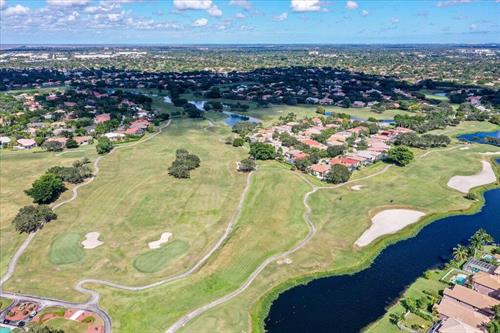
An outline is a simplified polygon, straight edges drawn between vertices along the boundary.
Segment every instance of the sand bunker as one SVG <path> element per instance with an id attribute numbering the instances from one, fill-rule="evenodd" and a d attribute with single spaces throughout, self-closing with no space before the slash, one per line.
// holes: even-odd
<path id="1" fill-rule="evenodd" d="M 355 185 L 351 187 L 352 190 L 357 191 L 361 190 L 364 186 L 365 185 Z"/>
<path id="2" fill-rule="evenodd" d="M 286 264 L 288 265 L 293 263 L 293 260 L 287 257 L 288 258 L 283 258 L 276 261 L 277 264 L 280 265 Z"/>
<path id="3" fill-rule="evenodd" d="M 491 152 L 479 153 L 482 155 L 488 156 L 492 155 L 496 155 L 500 154 L 500 151 L 496 152 Z"/>
<path id="4" fill-rule="evenodd" d="M 103 244 L 103 242 L 98 239 L 100 235 L 100 233 L 98 232 L 90 232 L 85 235 L 86 239 L 83 241 L 81 243 L 85 249 L 92 249 L 97 247 Z"/>
<path id="5" fill-rule="evenodd" d="M 155 249 L 160 248 L 160 246 L 168 241 L 172 235 L 172 233 L 168 232 L 164 232 L 163 234 L 162 232 L 160 239 L 156 241 L 153 241 L 147 244 L 150 249 Z"/>
<path id="6" fill-rule="evenodd" d="M 466 150 L 470 149 L 470 147 L 461 147 L 460 150 Z"/>
<path id="7" fill-rule="evenodd" d="M 480 172 L 474 175 L 466 176 L 454 176 L 448 181 L 447 185 L 451 188 L 455 189 L 463 193 L 468 193 L 470 189 L 475 187 L 492 183 L 496 181 L 496 176 L 494 172 L 490 163 L 486 161 L 481 161 L 483 168 Z"/>
<path id="8" fill-rule="evenodd" d="M 425 213 L 419 211 L 407 209 L 389 209 L 378 213 L 372 218 L 372 224 L 369 229 L 365 231 L 355 243 L 357 246 L 362 247 L 366 246 L 379 237 L 388 234 L 393 234 L 409 225 L 418 221 Z"/>

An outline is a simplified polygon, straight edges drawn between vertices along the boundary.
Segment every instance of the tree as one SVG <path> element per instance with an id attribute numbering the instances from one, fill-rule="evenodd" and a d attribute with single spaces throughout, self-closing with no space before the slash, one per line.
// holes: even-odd
<path id="1" fill-rule="evenodd" d="M 169 167 L 168 171 L 170 175 L 174 176 L 176 178 L 190 178 L 190 172 L 189 168 L 186 165 L 179 163 L 175 164 L 173 164 Z"/>
<path id="2" fill-rule="evenodd" d="M 241 138 L 235 138 L 232 143 L 233 146 L 236 147 L 240 147 L 244 145 L 244 140 Z"/>
<path id="3" fill-rule="evenodd" d="M 395 163 L 400 166 L 405 166 L 409 164 L 414 158 L 414 155 L 412 151 L 408 148 L 404 146 L 396 146 L 398 147 L 393 147 L 388 151 L 387 155 L 389 160 Z"/>
<path id="4" fill-rule="evenodd" d="M 453 248 L 453 258 L 456 260 L 454 261 L 460 262 L 468 258 L 469 254 L 467 247 L 460 244 Z"/>
<path id="5" fill-rule="evenodd" d="M 57 216 L 49 207 L 45 205 L 33 206 L 32 205 L 21 208 L 13 220 L 12 223 L 17 231 L 21 233 L 30 233 L 35 232 L 41 228 L 42 228 L 44 224 L 49 222 L 57 218 Z"/>
<path id="6" fill-rule="evenodd" d="M 105 154 L 110 152 L 113 148 L 113 144 L 110 140 L 109 138 L 103 136 L 98 139 L 98 142 L 96 146 L 96 150 L 98 154 Z"/>
<path id="7" fill-rule="evenodd" d="M 25 191 L 26 194 L 33 198 L 33 202 L 40 204 L 46 204 L 50 203 L 54 201 L 58 198 L 60 194 L 66 190 L 63 180 L 56 175 L 51 173 L 47 173 L 33 182 L 31 189 Z"/>
<path id="8" fill-rule="evenodd" d="M 494 241 L 493 237 L 489 234 L 482 228 L 478 230 L 469 238 L 469 242 L 471 250 L 474 254 L 477 250 L 482 250 L 484 244 Z"/>
<path id="9" fill-rule="evenodd" d="M 63 145 L 61 142 L 53 141 L 47 141 L 43 143 L 42 147 L 48 151 L 62 151 L 63 149 Z"/>
<path id="10" fill-rule="evenodd" d="M 66 147 L 70 149 L 73 148 L 78 148 L 79 146 L 77 142 L 72 138 L 68 139 L 66 143 Z"/>
<path id="11" fill-rule="evenodd" d="M 185 149 L 176 149 L 176 159 L 172 163 L 168 170 L 170 175 L 174 176 L 176 178 L 190 178 L 190 171 L 200 166 L 201 162 L 200 158 L 197 155 L 191 154 Z"/>
<path id="12" fill-rule="evenodd" d="M 250 150 L 249 154 L 255 159 L 260 160 L 268 160 L 273 159 L 276 157 L 276 153 L 274 148 L 272 145 L 258 142 L 250 144 Z"/>
<path id="13" fill-rule="evenodd" d="M 238 170 L 240 171 L 247 172 L 252 171 L 255 169 L 256 165 L 255 161 L 251 159 L 244 159 L 239 162 L 239 166 Z"/>
<path id="14" fill-rule="evenodd" d="M 328 156 L 332 158 L 343 154 L 346 148 L 344 145 L 339 146 L 337 145 L 333 146 L 329 146 L 326 151 L 327 151 Z"/>
<path id="15" fill-rule="evenodd" d="M 339 164 L 337 164 L 332 167 L 330 171 L 326 174 L 325 179 L 327 182 L 337 184 L 343 183 L 349 180 L 351 173 L 346 166 Z"/>

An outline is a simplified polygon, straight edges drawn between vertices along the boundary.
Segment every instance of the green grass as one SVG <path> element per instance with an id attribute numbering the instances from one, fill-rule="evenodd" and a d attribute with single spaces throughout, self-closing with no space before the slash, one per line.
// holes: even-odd
<path id="1" fill-rule="evenodd" d="M 11 305 L 13 301 L 10 299 L 2 297 L 0 297 L 0 311 L 2 311 L 10 305 Z"/>
<path id="2" fill-rule="evenodd" d="M 93 183 L 81 189 L 79 199 L 58 211 L 59 219 L 42 230 L 21 260 L 15 275 L 6 285 L 6 289 L 73 300 L 84 300 L 72 288 L 81 278 L 100 278 L 130 285 L 141 285 L 186 270 L 210 248 L 221 235 L 236 207 L 245 183 L 245 175 L 235 172 L 235 162 L 246 156 L 245 148 L 234 148 L 224 144 L 222 139 L 231 132 L 221 121 L 224 117 L 217 113 L 208 113 L 208 117 L 216 122 L 217 127 L 206 129 L 207 121 L 176 119 L 164 133 L 141 145 L 125 148 L 103 158 L 99 175 Z M 352 272 L 367 266 L 387 244 L 413 235 L 426 223 L 451 211 L 464 212 L 472 205 L 462 194 L 447 187 L 449 178 L 457 174 L 473 174 L 481 169 L 479 152 L 499 150 L 489 145 L 472 145 L 469 150 L 441 150 L 417 159 L 405 168 L 393 167 L 382 175 L 359 181 L 364 187 L 359 191 L 350 190 L 350 185 L 331 190 L 320 190 L 310 197 L 312 219 L 319 230 L 309 243 L 291 256 L 293 263 L 289 265 L 270 264 L 243 294 L 189 322 L 181 332 L 223 332 L 258 331 L 269 303 L 277 292 L 313 277 Z M 102 286 L 89 286 L 102 293 L 101 306 L 112 315 L 114 328 L 118 332 L 136 332 L 147 326 L 149 332 L 162 332 L 179 317 L 238 288 L 265 258 L 285 251 L 304 238 L 308 230 L 303 218 L 304 211 L 303 196 L 310 188 L 303 178 L 318 182 L 275 162 L 262 162 L 253 177 L 247 197 L 233 231 L 221 249 L 216 252 L 200 270 L 186 279 L 141 292 L 129 292 Z M 352 244 L 369 227 L 371 215 L 388 207 L 410 207 L 426 212 L 429 218 L 394 235 L 383 237 L 366 248 L 358 249 Z M 104 244 L 77 263 L 57 266 L 50 263 L 50 243 L 69 231 L 80 234 L 97 231 L 101 233 Z M 137 257 L 147 252 L 147 243 L 166 231 L 174 233 L 172 238 L 190 244 L 187 252 L 171 259 L 157 271 L 150 273 L 139 272 L 133 264 Z M 200 156 L 202 163 L 189 180 L 178 180 L 168 176 L 167 171 L 177 148 L 184 148 Z M 469 122 L 451 130 L 450 134 L 486 127 L 488 123 Z M 385 164 L 378 163 L 353 174 L 352 179 L 357 179 L 381 170 Z M 267 121 L 274 121 L 281 113 L 268 113 Z M 297 112 L 311 112 L 302 107 Z M 425 151 L 415 150 L 418 157 Z"/>
<path id="3" fill-rule="evenodd" d="M 33 181 L 46 172 L 48 168 L 59 165 L 64 166 L 70 166 L 73 161 L 86 157 L 94 160 L 96 155 L 94 147 L 86 147 L 73 151 L 69 151 L 63 154 L 44 152 L 35 153 L 31 151 L 4 151 L 0 152 L 0 250 L 0 274 L 3 274 L 14 252 L 25 238 L 25 234 L 19 235 L 12 226 L 11 222 L 21 207 L 32 204 L 32 200 L 23 191 L 29 189 Z M 68 199 L 72 194 L 69 190 L 62 194 L 60 200 Z M 58 224 L 57 219 L 51 223 Z M 52 244 L 50 240 L 47 244 Z"/>
<path id="4" fill-rule="evenodd" d="M 171 274 L 190 266 L 195 259 L 202 257 L 221 235 L 236 207 L 245 184 L 246 176 L 236 171 L 236 161 L 243 159 L 247 154 L 243 148 L 236 149 L 221 142 L 222 138 L 230 133 L 230 128 L 220 123 L 212 131 L 204 130 L 209 122 L 203 120 L 175 119 L 169 128 L 153 139 L 142 144 L 121 148 L 101 159 L 99 175 L 92 183 L 79 189 L 79 198 L 57 210 L 58 219 L 45 226 L 35 238 L 20 262 L 15 275 L 5 286 L 19 285 L 17 279 L 25 282 L 29 293 L 79 300 L 86 298 L 71 289 L 84 276 L 105 279 L 132 285 L 152 282 L 165 275 Z M 99 232 L 104 243 L 97 251 L 87 252 L 82 260 L 62 266 L 54 265 L 50 260 L 50 244 L 69 231 L 82 235 L 95 231 Z M 190 247 L 185 254 L 172 259 L 159 270 L 153 273 L 140 273 L 134 265 L 134 260 L 148 249 L 147 244 L 152 239 L 158 239 L 162 232 L 171 232 L 174 239 L 187 243 Z M 176 179 L 168 174 L 168 167 L 175 158 L 175 149 L 184 148 L 200 157 L 202 166 L 191 172 L 191 179 Z M 23 169 L 23 162 L 17 160 L 17 167 Z M 46 170 L 52 163 L 46 164 L 38 169 Z M 16 173 L 12 167 L 11 174 Z"/>
<path id="5" fill-rule="evenodd" d="M 150 250 L 137 256 L 134 261 L 134 267 L 138 270 L 145 273 L 150 273 L 157 272 L 164 268 L 171 260 L 185 253 L 189 248 L 189 246 L 185 241 L 175 240 L 164 245 L 158 249 Z"/>
<path id="6" fill-rule="evenodd" d="M 89 324 L 75 321 L 63 318 L 54 318 L 44 323 L 43 325 L 49 327 L 53 329 L 59 329 L 63 331 L 65 333 L 86 333 Z"/>
<path id="7" fill-rule="evenodd" d="M 49 254 L 49 258 L 50 262 L 56 265 L 61 265 L 73 263 L 77 262 L 83 259 L 85 255 L 85 253 L 80 242 L 81 242 L 81 238 L 80 234 L 76 233 L 67 233 L 63 234 L 55 239 L 51 246 Z"/>

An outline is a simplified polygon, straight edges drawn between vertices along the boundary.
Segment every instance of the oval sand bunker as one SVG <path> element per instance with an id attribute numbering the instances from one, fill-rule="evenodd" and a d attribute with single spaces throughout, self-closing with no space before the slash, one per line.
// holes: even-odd
<path id="1" fill-rule="evenodd" d="M 83 241 L 81 243 L 85 249 L 92 249 L 97 247 L 103 244 L 103 242 L 98 239 L 100 235 L 100 233 L 98 232 L 90 232 L 85 235 L 86 239 Z"/>
<path id="2" fill-rule="evenodd" d="M 381 236 L 388 234 L 392 234 L 419 220 L 419 219 L 426 214 L 420 211 L 406 209 L 389 209 L 377 213 L 372 219 L 372 224 L 369 229 L 365 231 L 355 243 L 357 246 L 362 247 L 369 245 L 372 241 Z"/>

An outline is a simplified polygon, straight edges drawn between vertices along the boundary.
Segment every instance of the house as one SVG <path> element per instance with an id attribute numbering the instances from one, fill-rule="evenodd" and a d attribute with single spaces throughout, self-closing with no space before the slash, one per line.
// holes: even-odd
<path id="1" fill-rule="evenodd" d="M 308 154 L 296 149 L 291 149 L 293 150 L 289 150 L 285 155 L 290 163 L 295 163 L 295 161 L 307 159 L 309 155 Z"/>
<path id="2" fill-rule="evenodd" d="M 72 138 L 80 145 L 85 145 L 90 144 L 93 140 L 92 136 L 76 136 Z"/>
<path id="3" fill-rule="evenodd" d="M 97 124 L 105 122 L 110 120 L 111 119 L 110 114 L 102 114 L 95 116 L 94 121 Z"/>
<path id="4" fill-rule="evenodd" d="M 430 333 L 482 333 L 483 331 L 468 325 L 464 323 L 459 320 L 449 317 L 439 323 Z"/>
<path id="5" fill-rule="evenodd" d="M 74 107 L 78 104 L 74 102 L 65 101 L 67 102 L 64 102 L 64 105 L 67 107 Z"/>
<path id="6" fill-rule="evenodd" d="M 52 138 L 48 138 L 45 142 L 57 142 L 61 144 L 63 148 L 64 146 L 65 148 L 68 139 L 65 137 L 50 137 Z"/>
<path id="7" fill-rule="evenodd" d="M 17 142 L 18 144 L 19 145 L 14 148 L 21 149 L 31 149 L 37 146 L 35 140 L 31 139 L 18 139 Z"/>
<path id="8" fill-rule="evenodd" d="M 346 166 L 350 171 L 352 171 L 362 164 L 358 160 L 348 157 L 337 157 L 330 160 L 330 165 L 336 165 L 338 164 Z"/>
<path id="9" fill-rule="evenodd" d="M 496 268 L 496 266 L 488 263 L 474 258 L 471 258 L 464 264 L 463 269 L 466 271 L 473 273 L 481 272 L 485 272 L 491 274 L 493 274 Z"/>
<path id="10" fill-rule="evenodd" d="M 456 302 L 469 308 L 473 310 L 481 313 L 488 316 L 493 316 L 494 314 L 492 308 L 496 305 L 500 304 L 500 301 L 493 298 L 487 295 L 484 295 L 473 290 L 457 284 L 452 287 L 444 289 L 443 299 L 447 299 Z"/>
<path id="11" fill-rule="evenodd" d="M 300 142 L 312 148 L 316 148 L 321 150 L 325 150 L 327 147 L 321 143 L 311 139 L 301 139 Z"/>
<path id="12" fill-rule="evenodd" d="M 104 136 L 108 138 L 110 141 L 114 142 L 121 141 L 125 139 L 125 134 L 121 133 L 113 132 L 108 132 L 110 133 L 105 133 Z"/>
<path id="13" fill-rule="evenodd" d="M 0 148 L 4 148 L 3 147 L 8 145 L 11 141 L 12 140 L 8 137 L 4 136 L 0 136 Z"/>
<path id="14" fill-rule="evenodd" d="M 364 102 L 360 101 L 355 101 L 352 103 L 352 107 L 357 108 L 361 108 L 366 106 L 366 104 Z"/>
<path id="15" fill-rule="evenodd" d="M 496 299 L 500 301 L 500 276 L 496 275 L 489 274 L 485 272 L 479 272 L 472 276 L 472 281 L 473 289 L 482 294 L 487 295 Z"/>
<path id="16" fill-rule="evenodd" d="M 485 332 L 483 325 L 487 324 L 490 320 L 488 317 L 458 303 L 451 301 L 448 299 L 442 299 L 440 303 L 436 309 L 442 319 L 453 318 L 462 322 L 476 329 L 478 329 L 482 332 Z"/>
<path id="17" fill-rule="evenodd" d="M 328 172 L 330 171 L 331 167 L 330 165 L 324 164 L 313 164 L 309 169 L 312 174 L 317 177 L 321 179 L 325 177 Z"/>

